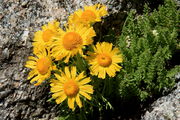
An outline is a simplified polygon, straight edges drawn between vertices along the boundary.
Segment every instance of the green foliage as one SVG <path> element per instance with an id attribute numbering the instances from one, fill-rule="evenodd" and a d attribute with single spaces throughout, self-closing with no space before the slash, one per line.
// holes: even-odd
<path id="1" fill-rule="evenodd" d="M 128 98 L 137 97 L 143 101 L 150 97 L 154 95 L 160 94 L 164 88 L 170 88 L 174 85 L 175 81 L 173 77 L 178 71 L 180 69 L 167 70 L 166 67 L 168 60 L 170 60 L 177 46 L 177 34 L 178 36 L 177 30 L 179 19 L 179 12 L 176 7 L 175 3 L 170 0 L 165 0 L 165 4 L 152 12 L 149 12 L 149 8 L 145 5 L 144 14 L 141 16 L 136 16 L 136 11 L 131 11 L 128 16 L 122 30 L 122 33 L 119 38 L 118 44 L 120 49 L 123 54 L 124 60 L 123 65 L 123 69 L 118 75 L 117 79 L 120 80 L 120 84 L 119 88 L 120 94 L 123 98 Z"/>

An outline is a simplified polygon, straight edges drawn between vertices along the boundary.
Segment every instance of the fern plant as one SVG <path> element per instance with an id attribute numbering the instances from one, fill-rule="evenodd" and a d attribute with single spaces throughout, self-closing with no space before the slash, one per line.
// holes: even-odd
<path id="1" fill-rule="evenodd" d="M 165 0 L 164 5 L 159 7 L 158 10 L 154 10 L 151 14 L 149 9 L 146 4 L 144 11 L 144 14 L 140 16 L 137 16 L 135 11 L 131 11 L 128 16 L 122 30 L 122 34 L 120 36 L 118 40 L 118 44 L 124 56 L 123 70 L 119 73 L 117 78 L 120 82 L 119 89 L 121 97 L 126 98 L 131 98 L 135 96 L 139 98 L 142 102 L 143 101 L 152 96 L 161 93 L 164 89 L 168 88 L 172 88 L 175 82 L 173 76 L 180 70 L 177 66 L 175 69 L 169 70 L 166 68 L 168 60 L 170 60 L 177 47 L 177 37 L 178 33 L 177 30 L 179 19 L 179 13 L 174 2 L 170 0 Z"/>

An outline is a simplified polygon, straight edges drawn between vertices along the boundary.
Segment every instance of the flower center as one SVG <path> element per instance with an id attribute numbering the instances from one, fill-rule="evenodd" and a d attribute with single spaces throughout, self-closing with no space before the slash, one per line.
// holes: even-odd
<path id="1" fill-rule="evenodd" d="M 71 80 L 67 81 L 64 85 L 64 91 L 67 96 L 72 97 L 76 96 L 79 91 L 79 86 L 78 88 L 77 82 L 76 84 L 74 80 Z"/>
<path id="2" fill-rule="evenodd" d="M 82 13 L 81 18 L 85 21 L 90 21 L 91 22 L 95 20 L 96 18 L 96 16 L 94 12 L 90 10 L 86 10 Z"/>
<path id="3" fill-rule="evenodd" d="M 101 53 L 103 54 L 99 54 L 97 57 L 97 60 L 100 66 L 105 67 L 107 67 L 111 65 L 112 61 L 111 57 L 109 55 L 105 54 Z"/>
<path id="4" fill-rule="evenodd" d="M 53 35 L 53 31 L 48 29 L 44 31 L 43 32 L 42 37 L 44 41 L 44 42 L 48 42 L 51 38 Z"/>
<path id="5" fill-rule="evenodd" d="M 37 70 L 38 70 L 40 74 L 45 75 L 48 71 L 51 64 L 50 60 L 46 57 L 42 58 L 40 58 L 37 62 Z"/>
<path id="6" fill-rule="evenodd" d="M 74 32 L 69 32 L 65 34 L 63 38 L 63 45 L 66 50 L 72 50 L 78 48 L 81 44 L 82 46 L 82 41 L 83 43 L 81 36 L 78 34 Z"/>

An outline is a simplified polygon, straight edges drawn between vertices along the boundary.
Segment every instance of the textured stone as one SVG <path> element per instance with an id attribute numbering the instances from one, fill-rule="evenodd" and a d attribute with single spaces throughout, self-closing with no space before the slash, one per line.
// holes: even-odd
<path id="1" fill-rule="evenodd" d="M 50 89 L 44 85 L 36 87 L 29 83 L 26 79 L 29 69 L 25 68 L 24 65 L 26 60 L 29 55 L 32 55 L 32 41 L 35 31 L 40 30 L 42 25 L 47 23 L 49 21 L 56 19 L 61 22 L 61 27 L 63 27 L 63 24 L 66 23 L 67 18 L 73 11 L 82 7 L 85 5 L 91 5 L 98 2 L 103 3 L 108 5 L 109 11 L 113 13 L 117 12 L 116 8 L 119 9 L 120 7 L 113 8 L 118 5 L 118 0 L 112 0 L 111 2 L 103 1 L 95 1 L 87 0 L 89 1 L 71 0 L 67 0 L 63 1 L 57 0 L 0 0 L 0 55 L 0 120 L 15 120 L 26 119 L 30 120 L 39 119 L 47 120 L 52 119 L 56 117 L 58 113 L 57 104 L 51 104 L 47 101 L 50 97 L 48 93 Z"/>
<path id="2" fill-rule="evenodd" d="M 144 116 L 143 115 L 142 120 L 180 120 L 180 81 L 177 85 L 176 83 L 176 89 L 166 96 L 162 97 L 157 100 L 152 104 L 150 109 L 152 110 L 146 111 L 146 112 Z"/>

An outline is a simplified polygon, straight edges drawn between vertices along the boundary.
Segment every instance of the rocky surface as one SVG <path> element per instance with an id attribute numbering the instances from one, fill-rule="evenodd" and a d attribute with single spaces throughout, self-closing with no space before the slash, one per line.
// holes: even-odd
<path id="1" fill-rule="evenodd" d="M 151 106 L 151 110 L 147 111 L 146 112 L 144 116 L 143 115 L 142 120 L 180 120 L 180 81 L 177 85 L 176 83 L 176 89 L 166 96 L 165 96 L 161 98 L 160 98 L 154 102 Z"/>
<path id="2" fill-rule="evenodd" d="M 57 106 L 47 102 L 48 98 L 48 88 L 44 86 L 36 87 L 30 84 L 26 79 L 27 74 L 28 70 L 23 66 L 27 58 L 31 53 L 31 41 L 33 37 L 33 33 L 39 29 L 41 25 L 54 18 L 57 17 L 61 18 L 63 22 L 67 12 L 59 12 L 62 14 L 55 14 L 58 16 L 51 16 L 51 11 L 57 7 L 57 5 L 49 6 L 47 8 L 47 1 L 45 2 L 30 0 L 5 0 L 0 2 L 0 30 L 1 28 L 0 37 L 0 118 L 1 120 L 30 119 L 42 118 L 47 119 L 55 117 L 57 112 L 56 108 Z M 58 9 L 61 10 L 66 10 L 62 9 Z"/>
<path id="3" fill-rule="evenodd" d="M 58 106 L 47 101 L 50 98 L 49 89 L 45 84 L 41 86 L 36 87 L 29 83 L 26 79 L 29 69 L 25 68 L 24 65 L 26 60 L 29 55 L 32 55 L 32 46 L 31 44 L 33 37 L 34 32 L 40 29 L 41 26 L 51 20 L 56 19 L 61 22 L 61 27 L 65 22 L 70 13 L 73 13 L 73 11 L 86 5 L 90 5 L 98 2 L 107 5 L 109 13 L 112 18 L 107 18 L 106 21 L 112 20 L 109 25 L 106 24 L 107 29 L 111 25 L 117 26 L 118 25 L 122 25 L 123 19 L 125 18 L 127 11 L 131 8 L 139 8 L 136 10 L 141 10 L 141 5 L 137 3 L 133 3 L 128 0 L 0 0 L 0 120 L 35 120 L 40 119 L 47 120 L 54 119 L 58 114 Z"/>
<path id="4" fill-rule="evenodd" d="M 54 104 L 47 102 L 50 97 L 49 93 L 49 88 L 45 85 L 35 87 L 31 84 L 26 79 L 29 69 L 24 67 L 25 62 L 28 56 L 32 54 L 32 46 L 31 44 L 33 37 L 34 32 L 40 29 L 41 26 L 51 20 L 56 19 L 61 22 L 61 26 L 65 23 L 68 16 L 71 13 L 75 10 L 87 4 L 88 5 L 92 4 L 99 1 L 95 1 L 87 0 L 89 1 L 71 0 L 0 0 L 0 120 L 34 120 L 40 119 L 47 120 L 52 119 L 56 117 L 58 113 L 58 106 Z M 108 4 L 108 6 L 110 13 L 116 13 L 121 7 L 121 2 L 117 0 L 113 0 L 107 3 L 105 0 L 100 2 Z"/>

